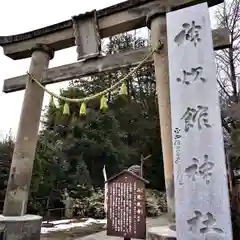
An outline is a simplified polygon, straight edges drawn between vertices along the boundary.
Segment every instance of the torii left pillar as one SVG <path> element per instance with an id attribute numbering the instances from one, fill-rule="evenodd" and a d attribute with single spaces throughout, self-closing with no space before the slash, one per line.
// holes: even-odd
<path id="1" fill-rule="evenodd" d="M 44 94 L 44 90 L 39 87 L 35 82 L 30 79 L 28 79 L 25 92 L 15 146 L 13 154 L 7 189 L 4 204 L 3 214 L 0 218 L 0 239 L 15 240 L 39 240 L 41 227 L 42 217 L 33 215 L 26 215 L 26 211 L 34 161 L 40 120 Z M 40 81 L 44 76 L 49 64 L 50 59 L 52 59 L 54 55 L 54 51 L 47 46 L 39 43 L 32 51 L 32 55 L 29 73 Z"/>

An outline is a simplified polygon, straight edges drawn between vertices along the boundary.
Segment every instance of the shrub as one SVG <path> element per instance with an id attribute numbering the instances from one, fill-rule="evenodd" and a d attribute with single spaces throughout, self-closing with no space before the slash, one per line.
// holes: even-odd
<path id="1" fill-rule="evenodd" d="M 76 199 L 74 205 L 75 210 L 76 208 L 76 213 L 78 217 L 89 217 L 98 219 L 102 219 L 105 217 L 104 206 L 104 191 L 100 189 L 95 189 L 97 190 L 93 191 L 91 196 L 89 197 L 85 197 L 82 199 Z"/>
<path id="2" fill-rule="evenodd" d="M 75 199 L 74 207 L 76 211 L 77 216 L 81 218 L 85 217 L 89 217 L 98 219 L 102 219 L 105 217 L 104 206 L 104 191 L 100 189 L 95 189 L 97 190 L 93 191 L 91 196 L 89 197 L 85 197 L 81 199 Z M 158 216 L 167 211 L 167 206 L 165 193 L 155 190 L 147 189 L 146 192 L 146 208 L 147 216 L 149 217 Z"/>
<path id="3" fill-rule="evenodd" d="M 163 213 L 167 212 L 167 208 L 166 195 L 164 192 L 160 192 L 156 190 L 148 189 L 146 191 L 146 208 L 147 216 L 151 217 L 160 215 Z"/>

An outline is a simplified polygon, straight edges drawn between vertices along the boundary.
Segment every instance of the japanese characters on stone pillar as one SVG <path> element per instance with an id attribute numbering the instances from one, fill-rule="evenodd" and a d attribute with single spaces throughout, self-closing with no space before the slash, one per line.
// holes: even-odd
<path id="1" fill-rule="evenodd" d="M 218 96 L 212 37 L 210 25 L 210 20 L 207 3 L 202 3 L 191 7 L 172 12 L 167 14 L 167 24 L 169 67 L 172 122 L 172 129 L 174 161 L 175 192 L 177 239 L 181 240 L 204 239 L 232 239 L 232 232 L 225 160 L 219 102 Z"/>

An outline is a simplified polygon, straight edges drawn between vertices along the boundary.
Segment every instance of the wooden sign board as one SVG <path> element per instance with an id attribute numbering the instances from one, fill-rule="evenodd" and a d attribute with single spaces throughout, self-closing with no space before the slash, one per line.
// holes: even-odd
<path id="1" fill-rule="evenodd" d="M 177 239 L 183 240 L 202 239 L 211 239 L 232 240 L 232 231 L 226 166 L 220 113 L 219 98 L 217 89 L 216 70 L 213 47 L 212 35 L 210 27 L 210 20 L 207 2 L 176 11 L 167 14 L 167 28 L 170 84 L 170 97 L 171 105 L 174 166 L 175 195 L 176 211 L 176 225 Z"/>
<path id="2" fill-rule="evenodd" d="M 148 183 L 147 181 L 133 173 L 125 170 L 113 177 L 108 180 L 108 193 L 107 216 L 107 235 L 127 238 L 146 239 L 146 213 L 145 190 L 145 184 Z"/>

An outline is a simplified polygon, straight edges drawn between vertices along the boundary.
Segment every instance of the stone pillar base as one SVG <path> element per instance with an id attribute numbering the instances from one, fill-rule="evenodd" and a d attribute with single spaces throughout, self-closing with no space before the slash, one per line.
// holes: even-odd
<path id="1" fill-rule="evenodd" d="M 169 225 L 162 225 L 164 226 L 153 227 L 148 230 L 147 237 L 148 240 L 176 240 L 176 231 L 172 230 Z"/>
<path id="2" fill-rule="evenodd" d="M 42 218 L 41 216 L 33 215 L 13 216 L 6 216 L 0 215 L 0 240 L 40 240 L 41 228 Z"/>

